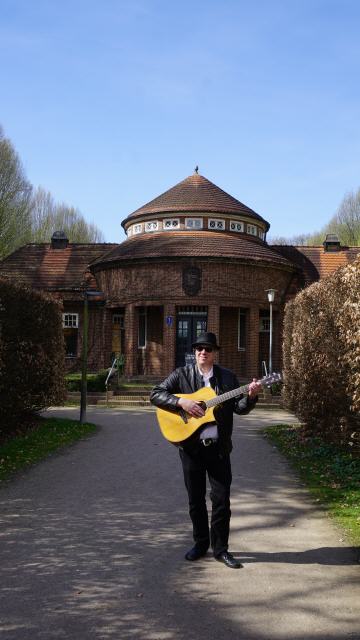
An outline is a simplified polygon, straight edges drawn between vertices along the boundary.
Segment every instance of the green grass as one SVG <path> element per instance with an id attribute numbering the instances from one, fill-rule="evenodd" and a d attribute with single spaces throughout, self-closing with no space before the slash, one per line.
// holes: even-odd
<path id="1" fill-rule="evenodd" d="M 97 373 L 87 373 L 87 390 L 89 391 L 105 393 L 106 390 L 105 383 L 108 373 L 108 369 L 98 371 Z M 66 387 L 68 391 L 75 391 L 79 392 L 81 388 L 81 379 L 82 375 L 81 372 L 74 372 L 65 374 Z M 154 385 L 153 383 L 133 382 L 126 382 L 122 380 L 120 375 L 120 379 L 118 387 L 120 391 L 143 389 L 147 390 L 151 390 Z M 118 381 L 116 372 L 111 379 L 112 386 L 117 386 Z"/>
<path id="2" fill-rule="evenodd" d="M 0 446 L 0 482 L 8 479 L 12 474 L 38 462 L 44 459 L 57 450 L 78 440 L 96 431 L 96 426 L 92 424 L 88 423 L 81 425 L 78 421 L 66 419 L 49 418 L 49 419 L 40 418 L 36 425 L 27 433 L 15 436 Z"/>
<path id="3" fill-rule="evenodd" d="M 105 383 L 108 373 L 107 369 L 98 371 L 97 373 L 87 373 L 87 390 L 97 392 L 105 392 Z M 81 372 L 77 372 L 73 373 L 69 373 L 65 375 L 66 386 L 68 391 L 80 391 L 81 387 L 81 380 L 82 376 Z"/>
<path id="4" fill-rule="evenodd" d="M 143 390 L 150 390 L 154 387 L 154 383 L 145 383 L 137 382 L 131 383 L 120 382 L 119 389 L 122 390 L 134 390 L 138 389 Z"/>
<path id="5" fill-rule="evenodd" d="M 342 450 L 334 445 L 323 442 L 319 437 L 305 438 L 299 425 L 280 425 L 264 429 L 266 435 L 286 457 L 297 471 L 310 491 L 316 502 L 326 507 L 329 513 L 342 528 L 352 542 L 359 546 L 360 543 L 360 456 L 355 452 Z"/>

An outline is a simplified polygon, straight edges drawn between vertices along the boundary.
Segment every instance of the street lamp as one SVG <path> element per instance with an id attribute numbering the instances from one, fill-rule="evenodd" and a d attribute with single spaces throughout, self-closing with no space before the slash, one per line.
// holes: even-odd
<path id="1" fill-rule="evenodd" d="M 88 298 L 91 296 L 101 296 L 103 295 L 101 291 L 88 290 L 84 290 L 83 326 L 82 358 L 81 392 L 80 407 L 80 423 L 83 424 L 86 420 L 87 394 L 87 368 L 88 346 Z"/>
<path id="2" fill-rule="evenodd" d="M 273 326 L 272 305 L 274 301 L 275 297 L 275 294 L 276 290 L 274 289 L 270 289 L 266 290 L 270 307 L 270 328 L 269 349 L 269 372 L 271 375 L 272 371 L 272 351 Z"/>

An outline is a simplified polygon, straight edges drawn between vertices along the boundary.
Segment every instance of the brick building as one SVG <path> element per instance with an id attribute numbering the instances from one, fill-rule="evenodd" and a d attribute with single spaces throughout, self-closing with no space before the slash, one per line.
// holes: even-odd
<path id="1" fill-rule="evenodd" d="M 270 224 L 257 213 L 219 188 L 204 177 L 195 173 L 131 214 L 122 223 L 128 239 L 120 244 L 71 244 L 62 233 L 55 233 L 50 244 L 29 244 L 16 251 L 0 263 L 0 275 L 13 278 L 30 286 L 49 292 L 63 301 L 63 318 L 68 370 L 80 370 L 81 357 L 84 292 L 99 292 L 94 296 L 89 296 L 89 368 L 96 370 L 108 367 L 115 355 L 124 354 L 125 372 L 128 377 L 150 376 L 160 378 L 190 358 L 192 341 L 199 332 L 205 329 L 216 333 L 221 347 L 221 363 L 237 372 L 242 380 L 262 373 L 262 361 L 269 361 L 269 306 L 266 289 L 275 289 L 273 340 L 273 366 L 275 370 L 281 367 L 281 335 L 284 305 L 300 289 L 355 258 L 360 248 L 341 247 L 336 238 L 328 238 L 323 247 L 269 246 L 265 240 Z"/>

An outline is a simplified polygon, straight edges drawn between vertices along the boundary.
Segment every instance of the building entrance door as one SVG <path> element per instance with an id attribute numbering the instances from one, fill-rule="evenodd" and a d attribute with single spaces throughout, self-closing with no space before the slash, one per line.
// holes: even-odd
<path id="1" fill-rule="evenodd" d="M 184 366 L 185 364 L 189 364 L 194 361 L 194 357 L 192 349 L 192 344 L 201 333 L 207 330 L 207 307 L 193 306 L 188 306 L 184 307 L 179 307 L 177 311 L 176 322 L 176 367 Z"/>

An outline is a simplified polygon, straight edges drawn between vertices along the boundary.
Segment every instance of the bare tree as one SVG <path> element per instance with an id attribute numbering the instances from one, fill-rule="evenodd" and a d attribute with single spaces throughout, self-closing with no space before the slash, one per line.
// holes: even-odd
<path id="1" fill-rule="evenodd" d="M 332 234 L 337 235 L 342 245 L 349 246 L 360 246 L 360 189 L 356 192 L 349 192 L 342 201 L 336 213 L 324 227 L 314 233 L 295 236 L 291 238 L 279 237 L 273 237 L 268 240 L 269 244 L 275 245 L 320 246 L 324 241 L 327 234 Z"/>
<path id="2" fill-rule="evenodd" d="M 19 247 L 29 242 L 49 242 L 54 231 L 64 230 L 71 242 L 100 242 L 104 240 L 102 232 L 93 224 L 87 222 L 79 210 L 65 204 L 57 204 L 50 192 L 40 187 L 35 192 L 26 177 L 20 159 L 10 140 L 6 138 L 0 125 L 0 260 L 5 257 Z"/>
<path id="3" fill-rule="evenodd" d="M 280 236 L 269 237 L 268 242 L 271 245 L 282 245 L 303 246 L 308 244 L 308 240 L 311 234 L 300 234 L 289 238 L 284 237 Z"/>
<path id="4" fill-rule="evenodd" d="M 344 244 L 353 245 L 360 245 L 360 188 L 356 193 L 350 192 L 346 195 L 340 205 L 334 220 L 337 224 L 338 228 L 338 234 L 340 239 Z"/>
<path id="5" fill-rule="evenodd" d="M 332 234 L 337 235 L 342 245 L 349 246 L 360 246 L 360 188 L 356 193 L 351 192 L 346 195 L 339 206 L 338 211 L 332 217 L 328 223 L 319 231 L 309 235 L 307 245 L 318 245 L 322 244 L 327 234 Z"/>
<path id="6" fill-rule="evenodd" d="M 50 192 L 39 187 L 34 194 L 32 201 L 32 241 L 37 242 L 49 242 L 53 233 L 60 230 L 64 231 L 71 242 L 102 242 L 104 239 L 102 232 L 93 224 L 87 222 L 78 209 L 67 205 L 64 203 L 56 204 Z"/>
<path id="7" fill-rule="evenodd" d="M 53 222 L 55 215 L 56 206 L 52 194 L 41 187 L 38 187 L 33 196 L 31 206 L 31 238 L 32 242 L 49 242 L 52 235 L 54 226 Z"/>
<path id="8" fill-rule="evenodd" d="M 26 179 L 22 165 L 18 155 L 11 143 L 4 135 L 2 128 L 0 126 L 0 259 L 1 259 L 29 240 L 31 225 L 31 208 L 30 204 L 32 188 L 30 183 Z"/>

